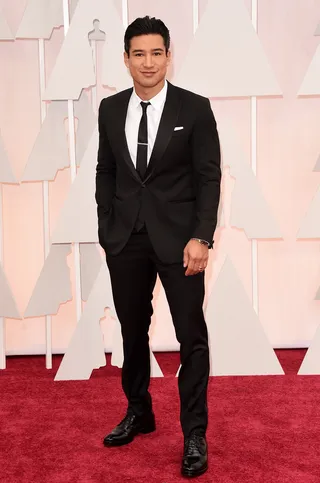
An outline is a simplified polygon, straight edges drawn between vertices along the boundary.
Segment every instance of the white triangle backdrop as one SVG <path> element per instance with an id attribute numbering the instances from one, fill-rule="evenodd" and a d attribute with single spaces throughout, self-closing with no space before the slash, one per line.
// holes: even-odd
<path id="1" fill-rule="evenodd" d="M 320 95 L 320 44 L 319 44 L 306 73 L 301 86 L 298 93 L 299 96 L 306 95 Z"/>
<path id="2" fill-rule="evenodd" d="M 0 40 L 12 40 L 15 38 L 14 37 L 10 29 L 2 11 L 1 6 L 0 8 Z"/>
<path id="3" fill-rule="evenodd" d="M 115 87 L 120 90 L 133 84 L 127 73 L 123 61 L 123 37 L 124 31 L 123 26 L 112 0 L 79 0 L 76 8 L 66 37 L 50 77 L 44 97 L 47 100 L 57 100 L 78 99 L 83 88 L 87 88 L 96 85 L 96 78 L 94 70 L 92 51 L 89 41 L 88 34 L 93 29 L 93 22 L 96 18 L 101 21 L 100 29 L 107 33 L 103 53 L 103 62 L 102 83 L 111 87 Z"/>
<path id="4" fill-rule="evenodd" d="M 9 160 L 1 138 L 1 132 L 0 135 L 0 182 L 3 183 L 16 183 L 16 180 L 11 168 Z"/>
<path id="5" fill-rule="evenodd" d="M 223 164 L 224 167 L 230 166 L 230 174 L 236 181 L 232 196 L 231 207 L 231 225 L 244 230 L 248 238 L 252 239 L 267 238 L 281 238 L 281 234 L 279 228 L 261 191 L 258 181 L 244 155 L 237 135 L 232 125 L 228 121 L 222 120 L 218 122 Z"/>
<path id="6" fill-rule="evenodd" d="M 208 97 L 231 97 L 281 95 L 281 90 L 275 78 L 274 74 L 261 45 L 260 41 L 254 29 L 247 10 L 242 0 L 208 0 L 208 4 L 199 24 L 193 41 L 180 70 L 173 80 L 176 84 Z"/>
<path id="7" fill-rule="evenodd" d="M 93 134 L 85 154 L 78 174 L 71 187 L 58 219 L 52 238 L 53 243 L 80 242 L 98 242 L 97 208 L 94 196 L 95 190 L 95 177 L 96 161 L 98 142 L 98 133 L 96 128 Z"/>
<path id="8" fill-rule="evenodd" d="M 63 4 L 62 0 L 29 0 L 26 6 L 26 8 L 16 35 L 17 38 L 34 39 L 50 39 L 52 32 L 55 27 L 59 27 L 63 25 Z"/>
<path id="9" fill-rule="evenodd" d="M 21 318 L 9 284 L 1 264 L 0 265 L 0 317 L 4 317 L 20 319 Z"/>
<path id="10" fill-rule="evenodd" d="M 32 317 L 56 314 L 61 304 L 66 302 L 72 299 L 70 272 L 67 262 L 67 257 L 71 252 L 71 245 L 52 245 L 48 256 L 45 261 L 39 277 L 24 315 L 26 317 Z"/>

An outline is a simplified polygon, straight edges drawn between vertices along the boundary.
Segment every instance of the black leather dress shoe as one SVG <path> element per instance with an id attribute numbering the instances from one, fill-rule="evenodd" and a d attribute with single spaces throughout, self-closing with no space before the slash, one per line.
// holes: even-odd
<path id="1" fill-rule="evenodd" d="M 207 471 L 208 467 L 207 445 L 206 438 L 203 436 L 194 432 L 189 437 L 185 439 L 184 448 L 184 452 L 181 472 L 183 476 L 188 477 L 195 477 L 201 475 Z"/>
<path id="2" fill-rule="evenodd" d="M 106 446 L 119 446 L 127 444 L 133 441 L 134 437 L 139 433 L 146 434 L 153 432 L 156 429 L 154 413 L 150 411 L 150 413 L 140 417 L 133 414 L 127 414 L 125 417 L 115 429 L 109 434 L 104 438 L 103 443 Z"/>

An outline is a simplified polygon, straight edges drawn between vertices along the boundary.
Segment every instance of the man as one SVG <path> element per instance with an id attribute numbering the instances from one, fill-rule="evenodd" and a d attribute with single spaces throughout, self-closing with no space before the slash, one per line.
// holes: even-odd
<path id="1" fill-rule="evenodd" d="M 134 87 L 102 100 L 99 110 L 99 144 L 96 180 L 96 199 L 98 207 L 99 240 L 106 253 L 106 259 L 110 273 L 114 301 L 123 336 L 124 359 L 122 371 L 122 386 L 129 403 L 124 420 L 104 439 L 105 446 L 117 446 L 129 443 L 140 433 L 150 433 L 156 429 L 151 397 L 148 391 L 150 376 L 149 340 L 148 333 L 152 312 L 152 294 L 158 273 L 165 290 L 180 348 L 181 366 L 179 377 L 179 389 L 181 404 L 180 420 L 184 436 L 184 452 L 181 474 L 192 477 L 204 473 L 208 467 L 206 438 L 207 420 L 207 388 L 209 372 L 209 355 L 207 330 L 202 308 L 204 296 L 204 273 L 208 260 L 208 251 L 212 246 L 220 194 L 220 150 L 216 124 L 208 99 L 174 86 L 165 80 L 171 55 L 169 31 L 161 20 L 146 17 L 137 19 L 126 29 L 124 61 L 132 76 Z"/>

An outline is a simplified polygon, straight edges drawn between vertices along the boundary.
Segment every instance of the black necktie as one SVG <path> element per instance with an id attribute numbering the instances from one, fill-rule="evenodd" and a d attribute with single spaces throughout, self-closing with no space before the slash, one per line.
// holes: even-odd
<path id="1" fill-rule="evenodd" d="M 142 110 L 142 116 L 140 122 L 138 134 L 138 143 L 137 150 L 136 169 L 139 174 L 141 179 L 143 179 L 145 175 L 147 167 L 148 149 L 148 140 L 147 117 L 147 109 L 151 102 L 141 102 Z"/>

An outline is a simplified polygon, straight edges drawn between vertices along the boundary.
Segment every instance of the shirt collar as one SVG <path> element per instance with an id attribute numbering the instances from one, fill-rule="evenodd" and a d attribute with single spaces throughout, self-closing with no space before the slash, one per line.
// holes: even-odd
<path id="1" fill-rule="evenodd" d="M 164 86 L 160 92 L 155 96 L 151 99 L 149 101 L 152 106 L 155 110 L 160 110 L 163 106 L 165 102 L 166 98 L 168 85 L 166 79 L 165 82 Z M 133 90 L 132 96 L 131 100 L 133 107 L 137 108 L 140 104 L 141 102 L 145 102 L 137 95 L 135 90 Z"/>

